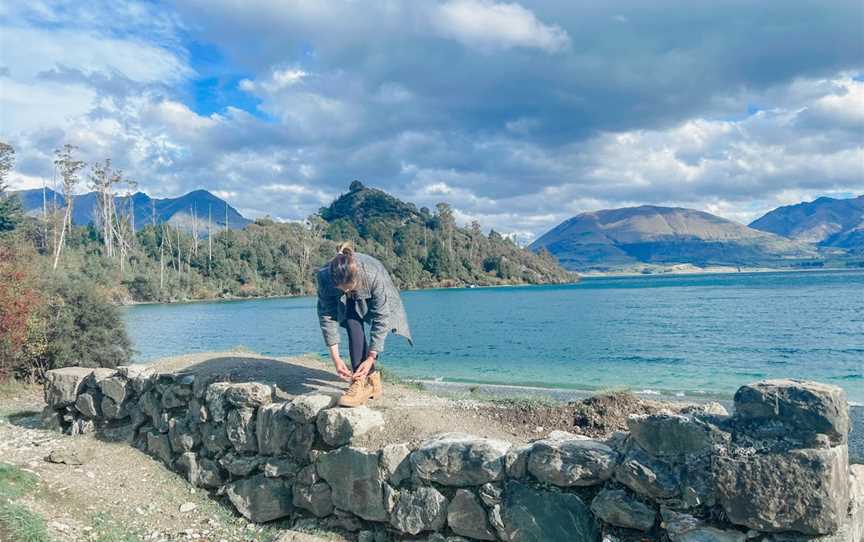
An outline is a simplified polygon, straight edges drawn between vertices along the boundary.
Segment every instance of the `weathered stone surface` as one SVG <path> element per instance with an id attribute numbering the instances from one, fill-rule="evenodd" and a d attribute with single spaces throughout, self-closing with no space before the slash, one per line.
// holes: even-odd
<path id="1" fill-rule="evenodd" d="M 268 404 L 272 401 L 272 388 L 268 385 L 255 382 L 242 383 L 230 384 L 225 391 L 225 399 L 234 406 L 252 408 Z"/>
<path id="2" fill-rule="evenodd" d="M 726 432 L 696 416 L 671 414 L 632 415 L 627 422 L 632 438 L 642 449 L 655 456 L 673 460 L 687 456 L 710 453 L 717 447 L 729 446 L 732 434 Z"/>
<path id="3" fill-rule="evenodd" d="M 304 467 L 299 471 L 295 479 L 297 484 L 307 485 L 310 486 L 318 482 L 320 478 L 317 473 L 316 466 L 313 464 Z"/>
<path id="4" fill-rule="evenodd" d="M 793 430 L 811 434 L 827 434 L 833 442 L 845 442 L 850 426 L 845 392 L 840 387 L 807 381 L 787 379 L 785 380 L 769 380 L 741 387 L 735 394 L 735 418 L 744 421 L 755 421 L 776 420 Z"/>
<path id="5" fill-rule="evenodd" d="M 638 494 L 647 496 L 656 499 L 671 499 L 679 496 L 680 492 L 679 479 L 675 470 L 671 465 L 651 456 L 636 446 L 630 446 L 623 459 L 616 469 L 614 478 Z"/>
<path id="6" fill-rule="evenodd" d="M 228 453 L 219 459 L 219 464 L 232 475 L 241 477 L 246 476 L 257 470 L 263 461 L 263 458 L 254 455 L 248 456 L 240 455 L 233 453 Z"/>
<path id="7" fill-rule="evenodd" d="M 72 466 L 79 466 L 88 463 L 93 457 L 94 453 L 91 448 L 74 449 L 66 448 L 58 448 L 51 451 L 45 459 L 48 462 L 58 464 L 64 464 Z"/>
<path id="8" fill-rule="evenodd" d="M 200 442 L 200 438 L 197 432 L 192 430 L 184 418 L 171 418 L 169 421 L 169 428 L 168 435 L 172 450 L 176 453 L 182 453 L 189 452 L 195 449 Z"/>
<path id="9" fill-rule="evenodd" d="M 718 500 L 732 523 L 763 531 L 795 531 L 807 534 L 829 534 L 842 527 L 849 501 L 848 454 L 845 444 L 827 449 L 796 449 L 783 452 L 745 456 L 740 458 L 720 457 L 717 479 Z"/>
<path id="10" fill-rule="evenodd" d="M 112 399 L 106 396 L 103 396 L 101 402 L 101 411 L 104 417 L 111 419 L 120 419 L 126 417 L 128 413 L 125 408 L 122 407 Z"/>
<path id="11" fill-rule="evenodd" d="M 257 451 L 257 439 L 255 433 L 255 410 L 250 408 L 240 408 L 229 411 L 225 424 L 226 429 L 229 440 L 238 452 L 242 452 L 246 451 L 251 452 Z"/>
<path id="12" fill-rule="evenodd" d="M 496 536 L 488 520 L 486 511 L 478 498 L 470 490 L 459 489 L 447 508 L 447 523 L 454 533 L 478 540 L 495 540 Z"/>
<path id="13" fill-rule="evenodd" d="M 222 453 L 231 446 L 231 442 L 229 441 L 226 428 L 224 423 L 210 422 L 200 424 L 199 429 L 201 434 L 202 444 L 205 449 L 212 455 L 218 455 Z"/>
<path id="14" fill-rule="evenodd" d="M 670 542 L 745 542 L 748 537 L 744 532 L 729 529 L 722 529 L 708 525 L 703 521 L 692 516 L 664 509 L 662 512 L 663 524 Z"/>
<path id="15" fill-rule="evenodd" d="M 161 412 L 161 402 L 158 393 L 152 389 L 140 395 L 138 402 L 139 409 L 151 419 L 151 423 L 155 426 L 159 423 L 159 419 Z"/>
<path id="16" fill-rule="evenodd" d="M 317 427 L 323 441 L 332 446 L 339 446 L 349 443 L 353 437 L 364 434 L 372 429 L 383 426 L 384 420 L 380 412 L 362 406 L 355 408 L 347 409 L 343 408 L 322 410 L 317 417 Z"/>
<path id="17" fill-rule="evenodd" d="M 385 446 L 380 453 L 380 465 L 386 479 L 396 487 L 404 480 L 410 477 L 411 473 L 411 467 L 409 458 L 411 450 L 407 443 L 399 443 Z"/>
<path id="18" fill-rule="evenodd" d="M 365 519 L 372 521 L 383 521 L 388 518 L 383 505 L 383 495 L 382 482 L 379 477 L 379 458 L 377 452 L 369 452 L 364 449 L 345 446 L 333 451 L 320 454 L 317 460 L 317 473 L 331 486 L 334 505 L 340 509 L 349 511 Z"/>
<path id="19" fill-rule="evenodd" d="M 228 411 L 228 406 L 225 397 L 225 393 L 231 384 L 224 382 L 217 382 L 208 385 L 204 395 L 204 400 L 212 421 L 217 422 L 225 421 Z"/>
<path id="20" fill-rule="evenodd" d="M 294 459 L 282 457 L 272 457 L 267 459 L 264 463 L 263 471 L 265 476 L 270 477 L 294 477 L 299 471 L 301 467 Z"/>
<path id="21" fill-rule="evenodd" d="M 414 490 L 403 490 L 399 492 L 390 520 L 390 525 L 401 532 L 415 535 L 423 531 L 437 531 L 443 527 L 447 518 L 447 499 L 438 491 L 431 487 L 420 487 Z"/>
<path id="22" fill-rule="evenodd" d="M 849 466 L 850 510 L 846 529 L 848 530 L 848 541 L 853 541 L 864 542 L 864 465 L 858 464 Z"/>
<path id="23" fill-rule="evenodd" d="M 191 395 L 191 389 L 187 387 L 181 386 L 175 384 L 167 388 L 162 395 L 161 402 L 162 409 L 187 408 Z"/>
<path id="24" fill-rule="evenodd" d="M 335 405 L 337 399 L 335 396 L 317 393 L 312 394 L 302 395 L 292 400 L 286 408 L 287 415 L 293 420 L 299 423 L 311 423 L 315 421 L 318 415 L 322 410 L 330 408 Z"/>
<path id="25" fill-rule="evenodd" d="M 175 468 L 186 475 L 188 481 L 194 486 L 214 489 L 223 485 L 225 481 L 222 471 L 217 463 L 209 459 L 200 459 L 194 452 L 186 452 L 179 457 L 175 463 Z"/>
<path id="26" fill-rule="evenodd" d="M 287 415 L 285 409 L 286 403 L 272 403 L 258 408 L 256 420 L 256 431 L 259 453 L 263 455 L 277 455 L 283 453 L 286 449 L 296 425 Z"/>
<path id="27" fill-rule="evenodd" d="M 614 471 L 619 454 L 606 445 L 597 441 L 585 439 L 540 440 L 533 444 L 528 460 L 528 471 L 540 481 L 564 487 L 597 485 L 610 478 Z"/>
<path id="28" fill-rule="evenodd" d="M 170 467 L 172 463 L 172 454 L 169 440 L 167 435 L 153 431 L 147 432 L 147 451 L 152 455 L 157 457 Z"/>
<path id="29" fill-rule="evenodd" d="M 257 475 L 252 477 L 239 480 L 226 486 L 226 494 L 231 502 L 242 515 L 252 522 L 261 523 L 270 521 L 290 515 L 293 510 L 293 500 L 290 482 L 277 478 L 268 478 L 262 475 Z"/>
<path id="30" fill-rule="evenodd" d="M 284 449 L 286 453 L 288 453 L 299 459 L 306 459 L 310 454 L 315 440 L 316 432 L 315 424 L 298 424 L 292 432 Z"/>
<path id="31" fill-rule="evenodd" d="M 595 520 L 589 509 L 577 495 L 537 490 L 517 481 L 510 481 L 506 487 L 502 513 L 502 519 L 506 539 L 512 542 L 533 542 L 567 540 L 586 542 L 594 542 L 599 540 L 600 533 Z"/>
<path id="32" fill-rule="evenodd" d="M 505 471 L 504 458 L 510 446 L 509 442 L 482 438 L 460 433 L 446 433 L 423 442 L 409 457 L 414 471 L 419 478 L 451 486 L 462 486 L 477 485 L 502 479 Z"/>
<path id="33" fill-rule="evenodd" d="M 90 369 L 90 375 L 84 380 L 84 385 L 94 391 L 98 390 L 102 381 L 117 375 L 117 371 L 115 369 L 101 368 L 96 368 Z"/>
<path id="34" fill-rule="evenodd" d="M 75 402 L 75 408 L 83 415 L 89 418 L 96 418 L 101 417 L 101 411 L 97 397 L 90 393 L 81 393 L 77 398 Z"/>
<path id="35" fill-rule="evenodd" d="M 648 531 L 653 527 L 657 514 L 653 508 L 636 499 L 623 490 L 617 490 L 603 489 L 593 500 L 590 507 L 595 516 L 607 523 L 620 527 L 644 531 Z"/>
<path id="36" fill-rule="evenodd" d="M 486 483 L 481 486 L 478 492 L 480 498 L 484 504 L 490 507 L 501 503 L 503 492 L 502 488 L 492 483 Z"/>
<path id="37" fill-rule="evenodd" d="M 72 423 L 69 429 L 69 434 L 73 436 L 87 434 L 95 432 L 95 425 L 93 420 L 87 419 L 75 419 Z"/>
<path id="38" fill-rule="evenodd" d="M 528 472 L 527 466 L 530 453 L 533 446 L 530 444 L 525 445 L 515 445 L 510 448 L 505 456 L 505 463 L 506 475 L 511 478 L 518 479 L 525 478 Z"/>
<path id="39" fill-rule="evenodd" d="M 126 378 L 119 375 L 115 375 L 101 381 L 99 384 L 99 389 L 104 396 L 109 397 L 117 404 L 122 404 L 128 395 L 129 389 L 129 384 Z"/>
<path id="40" fill-rule="evenodd" d="M 294 506 L 307 510 L 319 518 L 330 515 L 333 511 L 332 493 L 328 484 L 324 482 L 318 482 L 311 485 L 295 484 L 293 490 L 293 502 Z"/>
<path id="41" fill-rule="evenodd" d="M 48 405 L 40 412 L 40 417 L 41 427 L 48 430 L 57 431 L 61 431 L 63 428 L 61 413 L 56 410 L 49 405 Z"/>

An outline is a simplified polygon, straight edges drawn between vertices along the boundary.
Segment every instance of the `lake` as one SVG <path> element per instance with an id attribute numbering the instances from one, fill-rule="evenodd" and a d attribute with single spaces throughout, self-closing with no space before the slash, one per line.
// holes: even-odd
<path id="1" fill-rule="evenodd" d="M 575 285 L 447 289 L 403 292 L 415 342 L 413 349 L 400 337 L 390 335 L 380 363 L 401 376 L 431 380 L 545 387 L 584 391 L 628 389 L 639 392 L 688 397 L 729 398 L 739 385 L 765 378 L 793 377 L 817 380 L 845 387 L 851 401 L 864 404 L 864 271 L 749 273 L 708 275 L 589 278 Z M 195 351 L 219 351 L 241 346 L 262 354 L 279 356 L 326 351 L 317 324 L 314 297 L 297 298 L 134 306 L 123 309 L 138 362 Z"/>

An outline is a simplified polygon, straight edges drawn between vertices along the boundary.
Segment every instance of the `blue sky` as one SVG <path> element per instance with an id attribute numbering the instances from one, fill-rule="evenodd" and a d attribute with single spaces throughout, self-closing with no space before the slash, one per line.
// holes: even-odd
<path id="1" fill-rule="evenodd" d="M 825 195 L 841 196 L 864 193 L 864 41 L 862 4 L 854 1 L 608 1 L 384 0 L 315 2 L 303 0 L 216 0 L 59 2 L 0 2 L 0 138 L 16 146 L 18 161 L 12 185 L 32 188 L 51 178 L 51 150 L 67 142 L 78 145 L 85 161 L 110 158 L 152 196 L 172 196 L 203 187 L 227 199 L 247 215 L 299 220 L 320 208 L 358 179 L 421 205 L 451 201 L 460 221 L 474 220 L 527 241 L 578 212 L 645 203 L 693 207 L 745 222 L 773 207 Z"/>

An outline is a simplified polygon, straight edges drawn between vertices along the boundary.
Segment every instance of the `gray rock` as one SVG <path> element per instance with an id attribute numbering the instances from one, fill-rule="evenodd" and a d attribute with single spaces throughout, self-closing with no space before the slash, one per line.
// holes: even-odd
<path id="1" fill-rule="evenodd" d="M 193 399 L 189 401 L 188 412 L 188 416 L 190 423 L 197 425 L 208 421 L 209 417 L 206 407 L 197 399 Z"/>
<path id="2" fill-rule="evenodd" d="M 97 418 L 101 417 L 101 410 L 97 398 L 92 394 L 87 392 L 79 394 L 75 402 L 75 408 L 83 415 L 89 418 Z"/>
<path id="3" fill-rule="evenodd" d="M 72 466 L 79 466 L 88 463 L 92 458 L 94 454 L 92 448 L 83 448 L 79 450 L 66 448 L 59 448 L 51 451 L 47 457 L 45 458 L 47 462 L 58 464 L 64 464 Z"/>
<path id="4" fill-rule="evenodd" d="M 506 540 L 513 542 L 537 542 L 569 540 L 583 542 L 594 542 L 599 540 L 600 532 L 596 522 L 589 509 L 577 495 L 533 489 L 523 483 L 511 480 L 506 486 L 502 517 Z"/>
<path id="5" fill-rule="evenodd" d="M 586 439 L 561 439 L 559 440 L 543 440 L 534 442 L 528 460 L 528 471 L 540 481 L 564 487 L 597 485 L 612 477 L 619 454 L 606 445 L 597 441 Z"/>
<path id="6" fill-rule="evenodd" d="M 228 498 L 238 511 L 250 521 L 257 523 L 263 523 L 290 515 L 293 510 L 293 500 L 290 482 L 279 478 L 268 478 L 262 475 L 258 475 L 242 479 L 227 485 L 225 492 Z"/>
<path id="7" fill-rule="evenodd" d="M 842 527 L 849 502 L 848 453 L 845 444 L 830 449 L 798 449 L 775 453 L 719 458 L 717 481 L 718 501 L 725 511 L 730 522 L 762 531 L 795 531 L 807 534 L 831 534 Z"/>
<path id="8" fill-rule="evenodd" d="M 478 540 L 496 540 L 496 534 L 489 523 L 486 510 L 475 495 L 470 490 L 459 489 L 447 508 L 447 523 L 454 533 Z"/>
<path id="9" fill-rule="evenodd" d="M 169 468 L 172 464 L 172 453 L 169 440 L 166 435 L 155 431 L 151 431 L 146 434 L 147 444 L 147 450 L 150 454 L 155 456 L 162 460 Z"/>
<path id="10" fill-rule="evenodd" d="M 317 418 L 317 427 L 323 441 L 332 446 L 339 446 L 349 443 L 353 437 L 364 434 L 372 429 L 383 426 L 384 420 L 380 412 L 362 406 L 355 408 L 345 409 L 341 408 L 324 410 L 320 412 Z"/>
<path id="11" fill-rule="evenodd" d="M 226 390 L 230 387 L 230 383 L 221 382 L 217 382 L 208 385 L 204 395 L 204 400 L 212 421 L 217 422 L 225 421 L 228 411 L 228 406 L 225 397 Z"/>
<path id="12" fill-rule="evenodd" d="M 93 420 L 87 419 L 83 419 L 79 418 L 74 420 L 71 425 L 69 429 L 69 434 L 73 436 L 88 434 L 95 432 L 95 425 Z"/>
<path id="13" fill-rule="evenodd" d="M 311 485 L 295 484 L 293 490 L 293 502 L 294 506 L 308 511 L 320 518 L 330 515 L 334 509 L 331 490 L 328 484 L 324 482 L 318 482 Z"/>
<path id="14" fill-rule="evenodd" d="M 299 423 L 311 423 L 315 421 L 320 411 L 330 408 L 336 404 L 337 397 L 318 393 L 303 395 L 297 397 L 290 402 L 286 410 L 288 416 L 293 420 Z"/>
<path id="15" fill-rule="evenodd" d="M 92 368 L 74 367 L 67 368 L 57 369 L 47 371 L 44 386 L 44 395 L 46 403 L 55 409 L 74 404 L 79 394 L 82 390 L 85 381 L 92 373 Z"/>
<path id="16" fill-rule="evenodd" d="M 533 445 L 527 445 L 515 445 L 510 448 L 505 456 L 505 463 L 506 473 L 508 477 L 516 479 L 522 479 L 526 477 L 528 471 L 527 468 L 528 459 Z"/>
<path id="17" fill-rule="evenodd" d="M 299 471 L 301 467 L 293 458 L 281 458 L 271 457 L 264 462 L 263 471 L 265 476 L 270 477 L 294 477 Z"/>
<path id="18" fill-rule="evenodd" d="M 437 531 L 442 529 L 447 519 L 447 499 L 438 491 L 431 487 L 420 487 L 414 490 L 403 490 L 399 492 L 390 520 L 390 525 L 401 532 L 416 535 L 423 531 Z"/>
<path id="19" fill-rule="evenodd" d="M 785 380 L 769 380 L 741 387 L 735 394 L 735 419 L 746 422 L 750 421 L 759 422 L 775 420 L 795 431 L 811 434 L 819 433 L 828 435 L 834 443 L 845 442 L 850 426 L 845 392 L 840 387 L 807 381 L 787 379 Z"/>
<path id="20" fill-rule="evenodd" d="M 681 409 L 681 414 L 699 414 L 712 416 L 716 419 L 720 419 L 728 417 L 729 413 L 723 405 L 714 401 L 692 405 L 688 405 Z"/>
<path id="21" fill-rule="evenodd" d="M 316 429 L 314 424 L 298 424 L 291 434 L 285 447 L 285 452 L 290 454 L 299 459 L 305 460 L 310 456 L 315 439 L 316 433 Z"/>
<path id="22" fill-rule="evenodd" d="M 126 409 L 107 396 L 103 396 L 101 402 L 101 412 L 106 418 L 113 419 L 122 419 L 129 415 Z"/>
<path id="23" fill-rule="evenodd" d="M 300 484 L 310 486 L 316 483 L 320 480 L 316 468 L 314 464 L 303 467 L 298 473 L 295 479 L 297 484 Z"/>
<path id="24" fill-rule="evenodd" d="M 369 521 L 384 521 L 388 518 L 383 503 L 383 490 L 379 472 L 379 460 L 377 452 L 369 452 L 364 449 L 345 446 L 333 451 L 320 454 L 317 460 L 317 474 L 331 486 L 333 503 L 337 508 L 349 511 Z"/>
<path id="25" fill-rule="evenodd" d="M 273 389 L 268 385 L 256 382 L 230 384 L 225 391 L 225 399 L 231 404 L 237 407 L 246 408 L 253 408 L 269 404 L 272 400 Z"/>
<path id="26" fill-rule="evenodd" d="M 654 509 L 631 496 L 624 490 L 603 489 L 593 500 L 590 507 L 595 516 L 607 523 L 615 526 L 643 531 L 649 531 L 654 525 L 657 513 Z"/>
<path id="27" fill-rule="evenodd" d="M 480 497 L 484 504 L 490 507 L 501 503 L 503 492 L 501 488 L 491 483 L 487 483 L 480 487 L 478 492 Z"/>
<path id="28" fill-rule="evenodd" d="M 226 429 L 229 440 L 238 452 L 253 452 L 257 451 L 257 439 L 255 433 L 255 410 L 250 408 L 241 408 L 229 411 L 225 424 Z"/>
<path id="29" fill-rule="evenodd" d="M 228 453 L 219 459 L 219 464 L 232 475 L 240 477 L 248 476 L 258 468 L 265 459 L 254 455 L 250 456 L 239 455 L 234 453 Z"/>
<path id="30" fill-rule="evenodd" d="M 504 457 L 511 446 L 508 442 L 482 438 L 460 433 L 446 433 L 423 442 L 410 456 L 413 470 L 420 479 L 431 481 L 450 486 L 472 486 L 502 479 L 505 473 Z"/>
<path id="31" fill-rule="evenodd" d="M 186 452 L 179 457 L 175 463 L 175 467 L 181 472 L 186 475 L 188 481 L 194 486 L 214 489 L 222 486 L 225 482 L 225 478 L 219 466 L 216 462 L 209 459 L 199 459 L 195 453 L 191 452 Z"/>
<path id="32" fill-rule="evenodd" d="M 104 380 L 112 377 L 118 374 L 115 369 L 105 368 L 92 368 L 89 376 L 84 380 L 84 386 L 94 391 L 98 391 L 101 383 Z"/>
<path id="33" fill-rule="evenodd" d="M 103 380 L 99 383 L 99 389 L 104 396 L 109 397 L 117 404 L 122 404 L 125 400 L 129 393 L 129 384 L 126 378 L 118 374 Z"/>
<path id="34" fill-rule="evenodd" d="M 161 402 L 162 408 L 164 409 L 187 408 L 191 395 L 191 389 L 184 386 L 174 385 L 166 388 L 162 395 Z"/>
<path id="35" fill-rule="evenodd" d="M 161 412 L 161 401 L 158 394 L 155 389 L 151 389 L 140 396 L 138 400 L 138 407 L 143 413 L 150 417 L 151 422 L 154 426 L 158 425 Z"/>
<path id="36" fill-rule="evenodd" d="M 696 416 L 672 414 L 633 415 L 626 421 L 633 440 L 644 450 L 652 455 L 667 459 L 679 459 L 691 455 L 709 454 L 717 447 L 728 447 L 731 441 L 731 434 L 726 432 Z"/>
<path id="37" fill-rule="evenodd" d="M 675 469 L 670 465 L 648 454 L 637 446 L 630 446 L 623 459 L 616 469 L 614 478 L 638 494 L 650 497 L 654 499 L 670 499 L 678 497 L 680 493 L 679 478 Z"/>
<path id="38" fill-rule="evenodd" d="M 662 512 L 663 522 L 670 542 L 745 542 L 748 538 L 746 534 L 740 531 L 723 529 L 711 526 L 701 520 L 689 515 L 664 509 Z"/>
<path id="39" fill-rule="evenodd" d="M 297 425 L 287 415 L 285 411 L 286 403 L 272 403 L 258 408 L 256 423 L 256 431 L 259 453 L 263 455 L 277 455 L 286 451 L 289 441 Z"/>
<path id="40" fill-rule="evenodd" d="M 411 467 L 409 458 L 411 450 L 407 443 L 399 443 L 385 446 L 380 453 L 380 465 L 385 477 L 392 485 L 397 486 L 404 480 L 410 478 L 411 474 Z"/>
<path id="41" fill-rule="evenodd" d="M 200 438 L 197 432 L 192 430 L 185 419 L 181 418 L 171 418 L 168 423 L 169 427 L 168 435 L 172 450 L 176 453 L 183 453 L 193 451 L 200 443 Z"/>
<path id="42" fill-rule="evenodd" d="M 203 447 L 212 455 L 220 455 L 231 446 L 231 442 L 229 441 L 225 424 L 214 422 L 208 422 L 200 425 L 199 428 Z"/>
<path id="43" fill-rule="evenodd" d="M 50 406 L 45 406 L 40 414 L 41 428 L 54 431 L 63 431 L 62 415 L 56 410 L 55 410 Z"/>

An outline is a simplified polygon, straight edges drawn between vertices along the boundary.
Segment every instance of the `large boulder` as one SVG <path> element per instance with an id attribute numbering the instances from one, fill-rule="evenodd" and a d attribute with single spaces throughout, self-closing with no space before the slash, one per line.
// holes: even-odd
<path id="1" fill-rule="evenodd" d="M 373 429 L 384 426 L 384 419 L 380 412 L 362 406 L 355 408 L 347 409 L 343 408 L 322 410 L 317 417 L 317 427 L 323 441 L 332 446 L 340 446 L 348 443 L 356 436 L 364 434 Z"/>
<path id="2" fill-rule="evenodd" d="M 600 531 L 594 518 L 589 509 L 577 495 L 544 490 L 537 490 L 517 481 L 510 481 L 506 487 L 501 518 L 506 538 L 510 542 L 539 542 L 565 540 L 584 542 L 595 542 L 600 540 Z"/>
<path id="3" fill-rule="evenodd" d="M 657 515 L 654 508 L 636 499 L 623 490 L 604 489 L 594 497 L 590 507 L 595 516 L 607 523 L 615 526 L 643 531 L 649 531 L 654 525 Z"/>
<path id="4" fill-rule="evenodd" d="M 257 439 L 255 433 L 255 410 L 250 408 L 240 408 L 232 410 L 228 413 L 225 425 L 228 438 L 238 452 L 253 452 L 257 451 Z"/>
<path id="5" fill-rule="evenodd" d="M 102 380 L 99 384 L 99 389 L 104 396 L 109 397 L 117 404 L 122 404 L 128 395 L 130 386 L 127 379 L 118 374 Z"/>
<path id="6" fill-rule="evenodd" d="M 333 502 L 336 508 L 349 511 L 369 521 L 384 521 L 388 518 L 383 502 L 383 489 L 379 471 L 379 458 L 377 452 L 369 452 L 364 449 L 346 446 L 330 452 L 321 453 L 317 458 L 317 474 L 331 486 Z"/>
<path id="7" fill-rule="evenodd" d="M 317 482 L 310 485 L 295 484 L 293 490 L 293 502 L 294 506 L 307 510 L 319 518 L 325 517 L 331 514 L 334 508 L 332 498 L 332 494 L 330 486 L 324 482 Z"/>
<path id="8" fill-rule="evenodd" d="M 795 531 L 807 534 L 828 534 L 840 529 L 843 524 L 849 502 L 848 453 L 845 445 L 824 449 L 796 449 L 774 453 L 719 458 L 717 480 L 718 501 L 725 511 L 730 522 L 761 531 Z"/>
<path id="9" fill-rule="evenodd" d="M 314 393 L 299 396 L 293 399 L 288 405 L 286 409 L 287 415 L 293 420 L 299 423 L 310 423 L 315 421 L 318 415 L 322 410 L 330 408 L 336 404 L 337 398 L 332 395 Z"/>
<path id="10" fill-rule="evenodd" d="M 791 431 L 804 434 L 825 434 L 835 443 L 845 442 L 850 426 L 846 396 L 842 388 L 815 382 L 790 379 L 783 380 L 768 380 L 740 387 L 735 396 L 735 419 L 745 423 L 750 422 L 763 423 L 767 421 L 778 421 Z"/>
<path id="11" fill-rule="evenodd" d="M 388 445 L 381 449 L 380 454 L 380 465 L 385 478 L 394 486 L 398 486 L 405 479 L 410 478 L 411 472 L 410 458 L 411 450 L 407 443 L 397 443 Z"/>
<path id="12" fill-rule="evenodd" d="M 505 455 L 510 447 L 510 443 L 498 440 L 482 438 L 460 433 L 445 433 L 423 442 L 410 456 L 412 467 L 417 476 L 421 479 L 451 486 L 472 486 L 502 479 L 505 473 Z"/>
<path id="13" fill-rule="evenodd" d="M 701 416 L 672 414 L 633 415 L 626 422 L 632 438 L 642 449 L 653 455 L 667 459 L 682 459 L 688 456 L 710 453 L 718 447 L 728 446 L 731 441 L 731 434 L 710 423 Z"/>
<path id="14" fill-rule="evenodd" d="M 273 389 L 268 385 L 255 382 L 249 382 L 247 383 L 240 383 L 230 384 L 225 391 L 225 398 L 227 402 L 237 407 L 253 408 L 268 404 L 272 401 Z"/>
<path id="15" fill-rule="evenodd" d="M 398 493 L 395 506 L 391 515 L 390 524 L 400 532 L 415 535 L 423 531 L 437 531 L 443 528 L 447 518 L 447 499 L 433 487 L 420 487 L 414 490 L 403 490 Z"/>
<path id="16" fill-rule="evenodd" d="M 680 483 L 677 471 L 673 466 L 648 454 L 639 447 L 631 444 L 628 448 L 622 461 L 616 468 L 614 476 L 617 481 L 628 487 L 636 493 L 655 499 L 672 499 L 680 496 Z"/>
<path id="17" fill-rule="evenodd" d="M 257 523 L 267 522 L 290 515 L 293 510 L 293 500 L 290 482 L 279 478 L 268 478 L 260 474 L 255 476 L 236 481 L 226 486 L 225 492 L 230 501 L 240 513 L 250 521 Z"/>
<path id="18" fill-rule="evenodd" d="M 447 523 L 455 534 L 478 540 L 496 540 L 496 535 L 488 520 L 487 513 L 477 496 L 469 490 L 459 488 L 447 508 Z"/>
<path id="19" fill-rule="evenodd" d="M 603 443 L 588 439 L 570 438 L 568 439 L 544 440 L 534 442 L 527 463 L 528 471 L 540 481 L 564 487 L 575 486 L 587 486 L 599 484 L 611 478 L 618 460 L 618 453 Z"/>
<path id="20" fill-rule="evenodd" d="M 82 389 L 86 380 L 92 374 L 93 368 L 73 367 L 51 370 L 47 372 L 44 387 L 44 397 L 47 404 L 55 409 L 59 409 L 65 406 L 73 405 Z"/>

